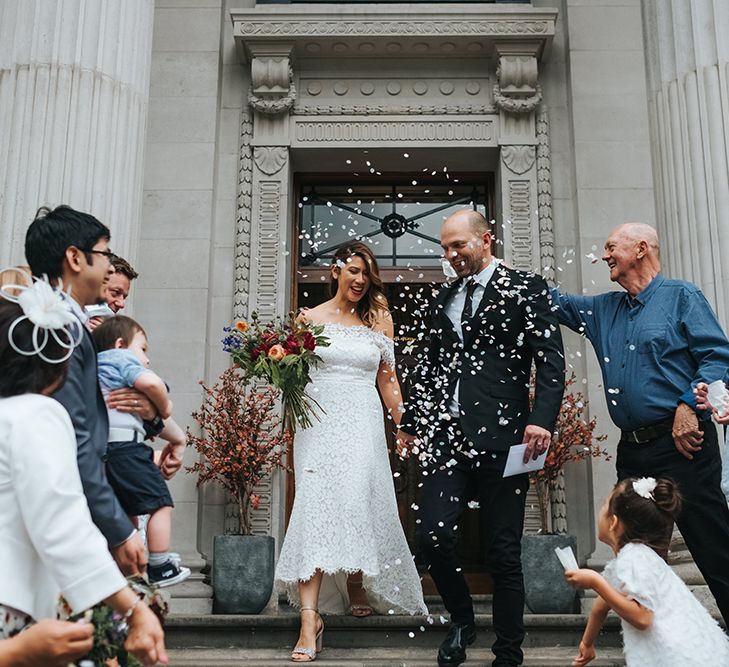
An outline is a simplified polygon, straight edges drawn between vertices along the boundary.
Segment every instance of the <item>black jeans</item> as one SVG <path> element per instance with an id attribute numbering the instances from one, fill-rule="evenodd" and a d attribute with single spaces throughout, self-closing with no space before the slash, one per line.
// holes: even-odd
<path id="1" fill-rule="evenodd" d="M 483 452 L 473 459 L 454 452 L 449 443 L 444 442 L 439 449 L 449 453 L 441 458 L 440 465 L 429 466 L 423 474 L 420 504 L 419 544 L 422 558 L 427 566 L 453 623 L 472 623 L 474 619 L 473 604 L 464 575 L 460 570 L 455 551 L 458 523 L 467 503 L 470 499 L 478 499 L 487 542 L 486 562 L 494 581 L 493 608 L 493 622 L 496 639 L 492 647 L 496 660 L 494 664 L 519 665 L 523 659 L 521 645 L 524 638 L 523 612 L 524 608 L 524 588 L 521 564 L 521 543 L 526 495 L 529 485 L 528 475 L 502 478 L 507 452 Z M 456 463 L 445 468 L 444 462 L 451 457 Z"/>
<path id="2" fill-rule="evenodd" d="M 682 512 L 676 523 L 696 564 L 704 577 L 716 601 L 725 622 L 729 626 L 729 510 L 726 499 L 721 490 L 721 464 L 716 431 L 713 425 L 709 425 L 704 434 L 704 441 L 701 451 L 694 453 L 693 460 L 688 460 L 677 451 L 670 433 L 644 444 L 639 444 L 622 441 L 618 445 L 617 466 L 618 478 L 650 476 L 671 478 L 678 484 L 684 500 Z"/>

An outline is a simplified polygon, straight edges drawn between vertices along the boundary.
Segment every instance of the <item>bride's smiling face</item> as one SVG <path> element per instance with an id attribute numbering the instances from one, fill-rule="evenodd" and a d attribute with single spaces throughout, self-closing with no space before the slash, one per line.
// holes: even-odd
<path id="1" fill-rule="evenodd" d="M 367 293 L 370 285 L 370 279 L 368 269 L 365 262 L 361 257 L 354 255 L 344 262 L 344 266 L 334 266 L 332 269 L 332 275 L 336 279 L 338 284 L 337 295 L 342 296 L 349 302 L 356 303 Z"/>

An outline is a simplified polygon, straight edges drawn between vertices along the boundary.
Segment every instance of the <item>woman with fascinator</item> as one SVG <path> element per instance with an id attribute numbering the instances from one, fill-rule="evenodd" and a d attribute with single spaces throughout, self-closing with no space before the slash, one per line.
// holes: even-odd
<path id="1" fill-rule="evenodd" d="M 301 610 L 301 633 L 290 660 L 303 663 L 314 660 L 322 645 L 323 622 L 318 611 L 365 616 L 373 612 L 421 614 L 426 612 L 420 580 L 400 524 L 386 443 L 381 398 L 394 425 L 399 425 L 402 412 L 402 399 L 395 369 L 393 326 L 375 258 L 368 245 L 357 241 L 338 250 L 333 259 L 330 286 L 333 297 L 300 315 L 313 324 L 322 325 L 331 345 L 321 349 L 322 363 L 314 370 L 307 392 L 322 409 L 311 427 L 297 432 L 294 443 L 295 500 L 275 575 L 277 587 L 287 593 L 290 603 Z"/>
<path id="2" fill-rule="evenodd" d="M 68 361 L 83 331 L 58 289 L 25 274 L 24 284 L 5 284 L 0 291 L 0 493 L 0 666 L 61 667 L 90 651 L 92 640 L 92 627 L 54 620 L 60 594 L 76 614 L 104 601 L 123 617 L 129 627 L 125 648 L 146 664 L 167 662 L 163 633 L 158 620 L 127 584 L 108 551 L 107 543 L 92 521 L 77 468 L 75 434 L 66 410 L 48 396 L 65 382 Z"/>

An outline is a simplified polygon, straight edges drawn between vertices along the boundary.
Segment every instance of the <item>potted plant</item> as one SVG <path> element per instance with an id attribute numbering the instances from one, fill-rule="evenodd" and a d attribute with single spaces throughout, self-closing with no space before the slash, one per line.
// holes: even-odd
<path id="1" fill-rule="evenodd" d="M 533 613 L 569 613 L 574 611 L 576 590 L 564 580 L 564 571 L 554 552 L 555 547 L 570 546 L 574 551 L 576 547 L 576 537 L 567 534 L 552 532 L 552 494 L 562 477 L 567 462 L 599 457 L 608 460 L 610 455 L 596 443 L 606 440 L 606 435 L 595 435 L 596 418 L 586 421 L 584 417 L 587 405 L 582 393 L 570 390 L 576 381 L 574 373 L 565 382 L 565 392 L 550 446 L 543 469 L 530 474 L 530 481 L 535 487 L 539 505 L 541 529 L 538 534 L 524 535 L 522 541 L 522 561 L 527 605 Z"/>
<path id="2" fill-rule="evenodd" d="M 275 555 L 273 536 L 251 536 L 251 508 L 257 508 L 261 499 L 255 494 L 255 487 L 275 469 L 284 467 L 283 459 L 291 437 L 287 431 L 282 431 L 280 420 L 277 416 L 277 393 L 271 388 L 257 389 L 248 383 L 236 367 L 224 371 L 216 385 L 208 387 L 201 382 L 205 396 L 200 410 L 191 414 L 202 430 L 200 437 L 188 432 L 188 443 L 202 456 L 186 471 L 198 474 L 197 486 L 212 481 L 220 483 L 237 502 L 239 523 L 237 534 L 216 536 L 214 540 L 212 581 L 215 613 L 256 614 L 265 607 L 272 593 Z"/>

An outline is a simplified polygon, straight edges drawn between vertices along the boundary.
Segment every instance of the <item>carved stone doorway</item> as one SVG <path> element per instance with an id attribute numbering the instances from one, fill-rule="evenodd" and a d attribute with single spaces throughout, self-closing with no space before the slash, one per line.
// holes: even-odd
<path id="1" fill-rule="evenodd" d="M 417 334 L 429 330 L 428 312 L 433 290 L 445 280 L 440 265 L 441 253 L 437 238 L 441 221 L 457 208 L 474 207 L 490 219 L 493 212 L 493 175 L 489 173 L 446 176 L 442 172 L 436 177 L 432 176 L 424 181 L 418 173 L 383 175 L 371 181 L 356 179 L 349 183 L 331 175 L 307 180 L 298 184 L 297 224 L 298 248 L 293 299 L 297 307 L 312 306 L 328 299 L 329 268 L 331 257 L 338 247 L 359 237 L 370 243 L 377 257 L 396 329 L 396 359 L 404 398 L 408 399 L 410 373 L 420 357 L 427 340 L 419 340 Z M 419 473 L 415 461 L 403 462 L 394 452 L 394 428 L 386 419 L 386 430 L 400 518 L 411 549 L 417 555 L 415 506 L 418 498 Z M 490 592 L 491 581 L 485 570 L 485 547 L 478 509 L 467 509 L 461 523 L 459 545 L 461 563 L 474 593 Z M 294 480 L 292 474 L 287 481 L 287 521 L 294 495 Z M 435 592 L 432 582 L 428 576 L 424 581 L 425 592 Z"/>

